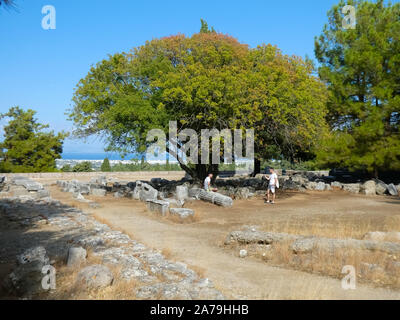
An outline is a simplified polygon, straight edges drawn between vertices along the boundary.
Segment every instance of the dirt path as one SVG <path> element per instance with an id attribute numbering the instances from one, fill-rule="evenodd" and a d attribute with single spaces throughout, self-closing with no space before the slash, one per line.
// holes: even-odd
<path id="1" fill-rule="evenodd" d="M 262 200 L 236 201 L 233 208 L 222 208 L 200 202 L 188 206 L 196 210 L 197 221 L 191 224 L 180 224 L 147 212 L 144 203 L 127 199 L 116 199 L 110 196 L 96 199 L 103 207 L 92 211 L 98 218 L 111 225 L 122 230 L 147 245 L 161 250 L 172 258 L 196 268 L 215 283 L 216 287 L 222 291 L 228 298 L 239 299 L 400 299 L 400 292 L 358 285 L 356 290 L 342 290 L 340 280 L 281 268 L 272 267 L 261 261 L 251 258 L 241 259 L 232 252 L 223 248 L 223 241 L 229 232 L 247 225 L 259 225 L 267 221 L 280 221 L 294 216 L 339 215 L 373 216 L 378 212 L 382 218 L 398 217 L 400 213 L 400 200 L 381 197 L 368 198 L 340 193 L 323 193 L 292 194 L 281 198 L 277 206 L 265 205 Z M 88 205 L 74 201 L 69 193 L 62 193 L 55 187 L 51 187 L 52 197 L 89 211 Z"/>

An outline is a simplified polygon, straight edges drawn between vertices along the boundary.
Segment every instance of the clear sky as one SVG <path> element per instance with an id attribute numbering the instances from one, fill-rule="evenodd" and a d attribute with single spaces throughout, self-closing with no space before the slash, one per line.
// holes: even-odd
<path id="1" fill-rule="evenodd" d="M 25 109 L 30 108 L 36 110 L 40 122 L 49 123 L 53 130 L 69 130 L 73 127 L 64 114 L 70 106 L 74 88 L 80 79 L 85 76 L 92 65 L 114 53 L 124 51 L 143 44 L 147 40 L 179 33 L 190 35 L 200 30 L 200 18 L 204 19 L 219 32 L 227 33 L 252 47 L 265 43 L 277 45 L 285 53 L 314 58 L 314 37 L 320 34 L 324 25 L 327 21 L 327 11 L 339 0 L 289 0 L 285 1 L 259 0 L 236 1 L 216 0 L 187 1 L 89 0 L 15 0 L 19 11 L 10 11 L 0 10 L 0 112 L 5 112 L 12 106 L 19 106 Z M 93 139 L 88 143 L 78 140 L 67 140 L 64 146 L 64 152 L 103 152 L 103 145 L 99 139 Z M 46 5 L 53 5 L 56 10 L 56 30 L 42 30 L 42 8 Z"/>

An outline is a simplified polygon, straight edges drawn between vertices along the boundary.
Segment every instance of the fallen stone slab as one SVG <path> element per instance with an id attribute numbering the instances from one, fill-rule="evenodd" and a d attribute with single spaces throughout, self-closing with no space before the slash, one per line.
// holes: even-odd
<path id="1" fill-rule="evenodd" d="M 271 244 L 276 242 L 285 241 L 294 241 L 300 237 L 300 236 L 283 233 L 264 232 L 253 229 L 253 230 L 238 231 L 234 231 L 229 234 L 225 240 L 225 244 L 231 244 L 236 242 L 240 244 Z"/>
<path id="2" fill-rule="evenodd" d="M 195 210 L 184 208 L 170 208 L 169 210 L 170 214 L 179 216 L 181 219 L 185 219 L 189 217 L 193 217 L 195 212 L 193 211 Z"/>
<path id="3" fill-rule="evenodd" d="M 90 190 L 90 191 L 93 196 L 97 196 L 102 197 L 106 195 L 106 190 L 104 189 L 98 189 L 94 188 Z"/>
<path id="4" fill-rule="evenodd" d="M 233 201 L 230 197 L 214 192 L 209 192 L 202 189 L 199 194 L 199 198 L 202 200 L 225 207 L 230 207 L 233 205 Z"/>
<path id="5" fill-rule="evenodd" d="M 386 242 L 371 241 L 367 240 L 347 239 L 336 239 L 322 238 L 312 237 L 310 238 L 300 238 L 295 241 L 292 245 L 292 249 L 295 253 L 299 254 L 304 253 L 309 253 L 316 249 L 321 250 L 333 252 L 338 249 L 347 249 L 360 250 L 379 251 L 384 252 L 390 254 L 400 254 L 400 243 Z"/>
<path id="6" fill-rule="evenodd" d="M 363 240 L 383 241 L 400 241 L 400 232 L 387 232 L 375 231 L 373 232 L 369 232 L 364 235 Z"/>
<path id="7" fill-rule="evenodd" d="M 165 216 L 167 213 L 169 206 L 169 202 L 161 200 L 147 200 L 146 203 L 148 210 L 161 214 L 163 216 Z"/>

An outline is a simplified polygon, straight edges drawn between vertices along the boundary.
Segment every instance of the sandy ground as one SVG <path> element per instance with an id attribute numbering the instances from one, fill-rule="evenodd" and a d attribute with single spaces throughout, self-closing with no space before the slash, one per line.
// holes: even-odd
<path id="1" fill-rule="evenodd" d="M 261 198 L 249 200 L 236 200 L 232 208 L 223 208 L 202 202 L 192 202 L 186 206 L 196 210 L 196 221 L 189 224 L 181 224 L 147 211 L 144 204 L 138 201 L 127 199 L 117 199 L 109 195 L 103 198 L 87 197 L 100 203 L 103 207 L 93 210 L 86 204 L 75 201 L 69 193 L 63 193 L 56 186 L 50 187 L 52 197 L 93 213 L 104 222 L 127 233 L 134 238 L 153 248 L 161 249 L 173 259 L 184 262 L 196 268 L 215 283 L 216 287 L 229 298 L 236 299 L 400 299 L 400 291 L 378 288 L 357 284 L 357 290 L 342 290 L 340 280 L 288 269 L 274 267 L 254 258 L 240 259 L 237 252 L 224 248 L 223 243 L 225 238 L 230 231 L 240 229 L 247 225 L 262 226 L 271 223 L 280 223 L 292 219 L 308 219 L 328 217 L 349 217 L 356 220 L 367 218 L 372 222 L 375 218 L 378 226 L 380 219 L 400 218 L 400 198 L 368 197 L 360 195 L 352 195 L 337 191 L 328 192 L 290 193 L 280 196 L 276 205 L 265 204 Z"/>

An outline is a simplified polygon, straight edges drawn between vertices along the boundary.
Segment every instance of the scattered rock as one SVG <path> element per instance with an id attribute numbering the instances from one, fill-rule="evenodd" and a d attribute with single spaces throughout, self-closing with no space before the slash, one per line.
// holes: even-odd
<path id="1" fill-rule="evenodd" d="M 250 194 L 250 190 L 248 188 L 244 187 L 242 188 L 238 188 L 235 194 L 236 199 L 248 199 Z"/>
<path id="2" fill-rule="evenodd" d="M 5 280 L 4 286 L 10 291 L 14 292 L 22 296 L 30 296 L 43 291 L 42 285 L 41 285 L 44 274 L 42 272 L 43 267 L 49 265 L 50 260 L 44 247 L 39 246 L 27 250 L 22 254 L 17 256 L 17 263 L 18 265 Z"/>
<path id="3" fill-rule="evenodd" d="M 183 185 L 181 186 L 177 186 L 176 189 L 176 199 L 179 200 L 186 200 L 189 196 L 189 194 L 188 187 Z"/>
<path id="4" fill-rule="evenodd" d="M 83 283 L 89 288 L 102 288 L 110 286 L 112 284 L 114 277 L 110 270 L 106 266 L 100 265 L 93 265 L 83 268 L 79 273 L 77 279 L 78 281 Z"/>
<path id="5" fill-rule="evenodd" d="M 365 240 L 380 241 L 384 241 L 386 237 L 386 232 L 382 232 L 377 231 L 373 232 L 369 232 L 364 235 L 363 239 Z"/>
<path id="6" fill-rule="evenodd" d="M 382 181 L 377 179 L 375 180 L 376 184 L 376 193 L 379 195 L 383 195 L 387 192 L 388 186 Z"/>
<path id="7" fill-rule="evenodd" d="M 394 184 L 390 184 L 386 187 L 388 187 L 387 189 L 390 195 L 394 196 L 398 196 L 399 194 L 395 185 Z"/>
<path id="8" fill-rule="evenodd" d="M 335 181 L 331 183 L 331 187 L 334 188 L 338 189 L 342 189 L 342 183 L 338 182 L 339 181 Z"/>
<path id="9" fill-rule="evenodd" d="M 163 216 L 165 216 L 168 210 L 169 206 L 169 202 L 161 200 L 147 200 L 146 202 L 148 210 L 161 214 Z"/>
<path id="10" fill-rule="evenodd" d="M 170 214 L 179 216 L 181 219 L 185 219 L 189 217 L 193 217 L 194 215 L 194 210 L 185 208 L 170 208 L 169 210 Z"/>
<path id="11" fill-rule="evenodd" d="M 361 188 L 361 193 L 365 194 L 366 195 L 376 195 L 376 184 L 374 180 L 368 180 L 370 181 L 366 181 L 363 185 L 362 183 L 360 190 Z"/>
<path id="12" fill-rule="evenodd" d="M 86 261 L 87 252 L 84 248 L 80 247 L 73 247 L 69 249 L 68 254 L 67 266 L 70 267 L 78 267 L 83 263 Z"/>
<path id="13" fill-rule="evenodd" d="M 248 252 L 246 251 L 248 250 L 243 249 L 241 251 L 240 249 L 239 256 L 240 258 L 244 258 L 247 257 Z"/>
<path id="14" fill-rule="evenodd" d="M 229 234 L 225 240 L 225 244 L 231 244 L 235 242 L 242 244 L 252 244 L 250 243 L 259 244 L 271 244 L 275 242 L 283 241 L 287 240 L 292 241 L 297 240 L 298 236 L 282 233 L 265 232 L 254 230 L 245 230 L 243 231 L 234 231 Z"/>
<path id="15" fill-rule="evenodd" d="M 315 187 L 315 190 L 320 191 L 325 191 L 326 189 L 326 184 L 323 182 L 318 182 Z"/>
<path id="16" fill-rule="evenodd" d="M 356 183 L 352 184 L 343 184 L 342 186 L 343 190 L 348 191 L 348 192 L 358 194 L 360 190 L 360 184 Z"/>
<path id="17" fill-rule="evenodd" d="M 93 196 L 104 197 L 106 195 L 106 191 L 105 189 L 101 189 L 93 188 L 94 189 L 90 189 L 92 190 L 90 191 Z"/>

